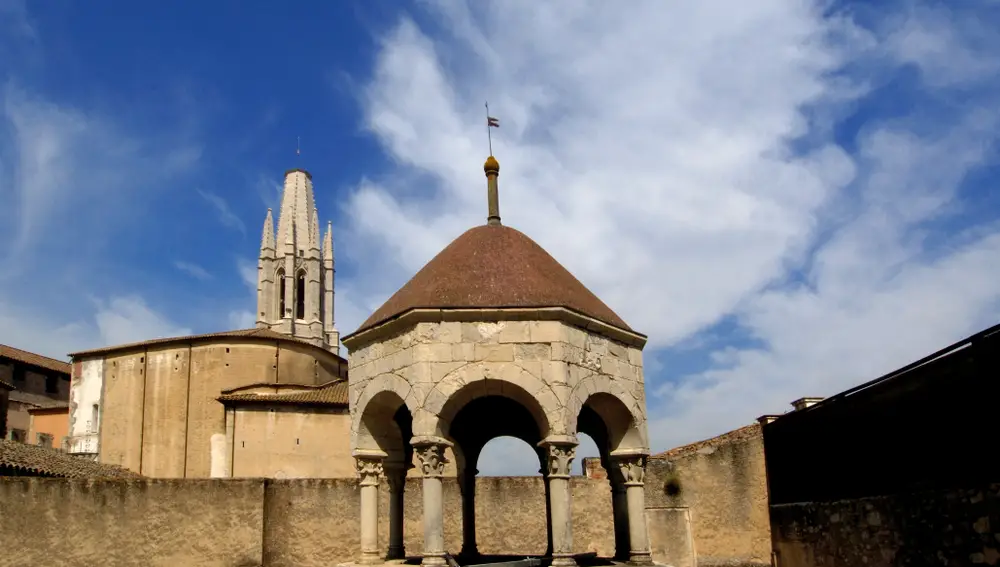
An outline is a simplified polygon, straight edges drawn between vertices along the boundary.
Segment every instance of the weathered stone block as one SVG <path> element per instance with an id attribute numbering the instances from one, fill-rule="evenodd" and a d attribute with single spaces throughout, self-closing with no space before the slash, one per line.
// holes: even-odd
<path id="1" fill-rule="evenodd" d="M 452 359 L 458 361 L 475 361 L 475 344 L 469 343 L 461 343 L 452 345 Z"/>
<path id="2" fill-rule="evenodd" d="M 530 336 L 528 322 L 524 321 L 509 321 L 499 332 L 499 343 L 526 343 L 530 341 Z"/>
<path id="3" fill-rule="evenodd" d="M 628 361 L 628 355 L 627 348 L 623 345 L 614 341 L 609 341 L 608 346 L 608 351 L 610 355 L 623 360 Z"/>
<path id="4" fill-rule="evenodd" d="M 566 339 L 564 341 L 577 348 L 584 349 L 587 343 L 589 333 L 579 328 L 567 325 L 562 325 Z"/>
<path id="5" fill-rule="evenodd" d="M 458 361 L 454 362 L 433 362 L 429 364 L 432 382 L 436 383 L 440 382 L 455 371 L 467 365 L 467 363 L 462 361 Z M 459 379 L 461 380 L 456 380 L 460 387 L 466 383 L 466 380 Z"/>
<path id="6" fill-rule="evenodd" d="M 433 336 L 434 340 L 443 343 L 458 343 L 462 342 L 463 336 L 462 323 L 449 321 L 436 324 Z"/>
<path id="7" fill-rule="evenodd" d="M 527 323 L 529 334 L 530 342 L 539 343 L 549 343 L 561 341 L 565 341 L 564 325 L 557 321 L 531 321 Z"/>
<path id="8" fill-rule="evenodd" d="M 448 344 L 431 343 L 429 344 L 418 344 L 412 348 L 412 355 L 414 362 L 450 362 L 452 359 L 452 345 Z"/>
<path id="9" fill-rule="evenodd" d="M 556 360 L 541 363 L 541 377 L 542 381 L 548 384 L 567 384 L 569 376 L 569 366 L 564 362 Z"/>
<path id="10" fill-rule="evenodd" d="M 514 361 L 514 350 L 512 344 L 477 344 L 475 348 L 475 357 L 477 361 L 499 362 Z"/>
<path id="11" fill-rule="evenodd" d="M 642 351 L 634 347 L 630 347 L 627 349 L 628 353 L 628 359 L 629 363 L 633 366 L 642 366 L 643 363 L 642 358 Z"/>
<path id="12" fill-rule="evenodd" d="M 548 344 L 532 343 L 517 343 L 513 346 L 515 347 L 514 356 L 515 360 L 536 361 L 547 361 L 551 360 L 551 346 Z"/>

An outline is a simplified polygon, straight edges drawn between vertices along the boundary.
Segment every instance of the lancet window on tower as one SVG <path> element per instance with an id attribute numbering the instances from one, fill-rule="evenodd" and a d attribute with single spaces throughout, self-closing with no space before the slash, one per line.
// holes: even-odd
<path id="1" fill-rule="evenodd" d="M 276 277 L 279 283 L 278 288 L 278 300 L 277 302 L 279 306 L 278 315 L 279 318 L 285 315 L 285 301 L 286 287 L 284 270 L 280 268 L 277 272 Z"/>
<path id="2" fill-rule="evenodd" d="M 305 303 L 306 281 L 305 271 L 300 271 L 297 276 L 296 281 L 296 319 L 305 319 Z"/>

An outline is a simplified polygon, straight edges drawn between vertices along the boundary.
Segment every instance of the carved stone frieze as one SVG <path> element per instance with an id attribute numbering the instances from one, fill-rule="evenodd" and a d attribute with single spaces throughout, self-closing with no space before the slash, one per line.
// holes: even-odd
<path id="1" fill-rule="evenodd" d="M 576 446 L 565 444 L 552 444 L 548 446 L 548 478 L 569 477 L 571 470 L 572 462 L 575 457 Z"/>
<path id="2" fill-rule="evenodd" d="M 629 456 L 615 459 L 626 486 L 633 485 L 642 485 L 644 481 L 644 477 L 646 464 L 646 456 Z"/>
<path id="3" fill-rule="evenodd" d="M 421 470 L 424 477 L 442 477 L 448 460 L 445 456 L 445 446 L 440 444 L 429 444 L 415 447 L 415 449 L 421 464 Z"/>
<path id="4" fill-rule="evenodd" d="M 383 474 L 383 465 L 381 460 L 372 458 L 356 457 L 356 468 L 359 478 L 359 483 L 363 486 L 376 486 L 380 483 L 380 478 Z"/>

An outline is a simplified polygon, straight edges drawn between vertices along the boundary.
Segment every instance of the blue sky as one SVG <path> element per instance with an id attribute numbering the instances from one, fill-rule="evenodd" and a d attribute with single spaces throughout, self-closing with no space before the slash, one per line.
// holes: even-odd
<path id="1" fill-rule="evenodd" d="M 0 2 L 0 236 L 0 342 L 56 356 L 97 345 L 247 326 L 252 319 L 256 254 L 266 207 L 276 207 L 283 170 L 300 165 L 313 172 L 321 220 L 333 220 L 337 251 L 337 324 L 348 333 L 451 239 L 485 218 L 483 100 L 503 122 L 493 141 L 501 162 L 501 216 L 544 246 L 631 324 L 651 337 L 646 352 L 647 403 L 654 451 L 737 428 L 802 396 L 833 394 L 904 364 L 1000 320 L 1000 205 L 996 137 L 1000 115 L 1000 2 L 897 0 L 878 2 L 725 1 L 544 4 L 532 2 L 302 2 L 287 6 L 261 2 Z M 529 448 L 500 439 L 484 454 L 487 472 L 533 472 Z"/>

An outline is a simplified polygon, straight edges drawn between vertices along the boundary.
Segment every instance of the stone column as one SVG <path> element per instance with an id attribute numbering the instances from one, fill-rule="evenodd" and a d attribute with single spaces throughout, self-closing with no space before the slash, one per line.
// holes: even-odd
<path id="1" fill-rule="evenodd" d="M 644 476 L 646 461 L 646 455 L 629 455 L 616 458 L 617 463 L 622 475 L 626 489 L 630 547 L 630 553 L 629 563 L 636 565 L 652 565 L 645 513 L 644 496 Z"/>
<path id="2" fill-rule="evenodd" d="M 389 507 L 389 545 L 386 560 L 405 559 L 404 536 L 404 493 L 407 467 L 402 464 L 395 464 L 386 467 L 386 478 L 390 488 Z"/>
<path id="3" fill-rule="evenodd" d="M 546 511 L 546 549 L 543 555 L 546 557 L 551 557 L 553 552 L 552 537 L 551 495 L 548 475 L 547 450 L 539 451 L 539 457 L 541 466 L 539 473 L 543 479 L 544 494 Z"/>
<path id="4" fill-rule="evenodd" d="M 571 488 L 569 483 L 572 462 L 577 444 L 575 437 L 561 436 L 556 439 L 546 439 L 541 444 L 548 449 L 548 479 L 551 522 L 552 554 L 552 566 L 557 567 L 575 566 L 572 537 L 572 507 Z"/>
<path id="5" fill-rule="evenodd" d="M 423 477 L 423 514 L 424 536 L 422 565 L 446 566 L 444 542 L 442 477 L 447 461 L 444 452 L 450 444 L 442 439 L 437 441 L 416 440 L 412 443 L 420 461 Z"/>
<path id="6" fill-rule="evenodd" d="M 378 543 L 378 488 L 383 470 L 382 459 L 373 457 L 356 457 L 356 466 L 359 477 L 360 493 L 361 556 L 359 560 L 360 564 L 383 564 Z"/>
<path id="7" fill-rule="evenodd" d="M 475 493 L 477 470 L 473 468 L 467 468 L 461 472 L 460 485 L 462 494 L 463 542 L 460 554 L 463 559 L 471 559 L 479 556 L 476 538 Z"/>

